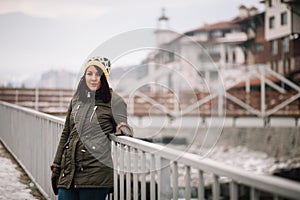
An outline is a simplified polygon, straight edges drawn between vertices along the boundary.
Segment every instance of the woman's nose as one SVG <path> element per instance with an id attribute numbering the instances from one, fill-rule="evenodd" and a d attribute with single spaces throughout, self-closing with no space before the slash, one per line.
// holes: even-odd
<path id="1" fill-rule="evenodd" d="M 92 80 L 97 80 L 97 76 L 95 74 L 93 75 L 92 76 Z"/>

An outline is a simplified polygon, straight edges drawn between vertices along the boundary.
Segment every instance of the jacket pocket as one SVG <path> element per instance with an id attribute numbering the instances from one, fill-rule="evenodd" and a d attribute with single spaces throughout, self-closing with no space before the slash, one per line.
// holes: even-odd
<path id="1" fill-rule="evenodd" d="M 61 168 L 64 169 L 66 168 L 68 154 L 67 156 L 68 152 L 69 146 L 69 138 L 68 140 L 63 147 L 63 151 L 61 163 Z"/>

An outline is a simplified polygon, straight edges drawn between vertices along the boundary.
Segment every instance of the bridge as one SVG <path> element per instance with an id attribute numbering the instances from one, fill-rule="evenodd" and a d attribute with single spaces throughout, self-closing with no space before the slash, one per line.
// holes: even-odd
<path id="1" fill-rule="evenodd" d="M 300 199 L 300 183 L 294 181 L 268 175 L 258 174 L 221 163 L 205 157 L 214 146 L 219 137 L 228 144 L 256 146 L 260 150 L 264 150 L 271 155 L 295 158 L 299 157 L 299 150 L 300 86 L 279 74 L 263 66 L 246 68 L 239 76 L 224 78 L 224 89 L 214 89 L 208 90 L 199 88 L 193 91 L 180 91 L 173 83 L 174 88 L 160 90 L 126 90 L 118 91 L 125 99 L 128 105 L 129 118 L 140 128 L 135 131 L 136 138 L 110 136 L 112 144 L 112 155 L 114 162 L 114 190 L 108 199 L 152 199 L 162 200 L 167 199 L 232 199 Z M 31 89 L 9 88 L 0 88 L 0 124 L 1 128 L 0 139 L 30 177 L 44 196 L 48 199 L 56 199 L 52 191 L 50 183 L 50 167 L 63 127 L 63 119 L 53 115 L 64 115 L 73 92 L 72 90 L 56 90 L 37 88 Z M 164 137 L 174 138 L 174 133 L 169 134 L 167 129 L 176 129 L 176 136 L 184 136 L 188 143 L 187 147 L 194 143 L 198 143 L 200 150 L 197 154 L 184 149 L 176 148 L 170 143 L 164 146 L 149 142 L 149 138 Z M 162 75 L 169 77 L 171 72 L 158 70 L 139 80 L 136 85 L 144 85 Z M 163 123 L 166 133 L 155 134 L 155 124 L 149 129 L 144 128 L 150 120 L 158 124 Z M 237 126 L 248 126 L 253 122 L 253 128 L 245 129 Z M 278 127 L 280 121 L 286 128 Z M 199 129 L 193 132 L 190 128 Z M 246 123 L 241 123 L 244 118 Z M 164 123 L 165 118 L 169 119 Z"/>
<path id="2" fill-rule="evenodd" d="M 179 90 L 175 80 L 170 86 L 153 91 L 153 85 L 149 85 L 150 89 L 142 91 L 137 86 L 127 89 L 116 90 L 126 100 L 128 107 L 128 114 L 140 119 L 147 118 L 151 113 L 152 117 L 166 115 L 172 120 L 187 116 L 199 118 L 205 121 L 213 116 L 231 118 L 231 126 L 235 126 L 237 121 L 244 118 L 253 117 L 263 121 L 263 126 L 270 126 L 272 120 L 280 117 L 294 119 L 294 125 L 298 127 L 298 123 L 300 116 L 300 88 L 298 84 L 290 80 L 278 73 L 263 65 L 255 66 L 241 67 L 238 69 L 230 69 L 220 70 L 220 77 L 224 77 L 222 81 L 218 80 L 212 81 L 220 84 L 215 87 L 211 86 L 195 88 L 194 90 Z M 65 89 L 46 89 L 38 88 L 0 88 L 0 100 L 31 108 L 46 113 L 54 115 L 65 115 L 69 103 L 74 91 Z M 138 80 L 135 85 L 146 85 L 153 81 L 158 77 L 168 77 L 177 73 L 165 69 L 161 69 Z M 227 71 L 234 74 L 239 74 L 230 76 Z M 165 84 L 157 82 L 156 84 Z"/>
<path id="3" fill-rule="evenodd" d="M 192 199 L 191 190 L 196 187 L 196 199 L 209 199 L 218 200 L 227 196 L 230 200 L 242 199 L 244 194 L 250 199 L 299 199 L 300 195 L 300 184 L 293 181 L 273 176 L 256 174 L 217 162 L 200 155 L 193 154 L 133 138 L 123 136 L 119 137 L 110 134 L 112 145 L 112 153 L 114 164 L 114 192 L 109 197 L 109 199 L 135 199 L 156 199 L 160 200 L 169 199 Z M 1 117 L 0 124 L 1 128 L 0 139 L 34 182 L 42 193 L 48 199 L 56 199 L 52 192 L 50 181 L 50 167 L 63 127 L 63 120 L 59 118 L 30 109 L 4 102 L 0 102 L 0 107 Z M 183 188 L 184 194 L 180 193 L 180 188 Z M 228 186 L 224 189 L 224 183 Z"/>

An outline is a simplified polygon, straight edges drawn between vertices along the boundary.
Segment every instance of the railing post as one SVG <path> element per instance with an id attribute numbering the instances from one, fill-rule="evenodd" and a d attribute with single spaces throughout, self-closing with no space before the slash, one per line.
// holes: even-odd
<path id="1" fill-rule="evenodd" d="M 15 93 L 15 104 L 18 104 L 18 102 L 19 90 L 16 90 Z"/>
<path id="2" fill-rule="evenodd" d="M 238 200 L 238 186 L 236 182 L 232 180 L 232 182 L 230 182 L 230 200 Z"/>
<path id="3" fill-rule="evenodd" d="M 213 191 L 213 198 L 211 199 L 215 200 L 219 200 L 220 196 L 220 187 L 219 178 L 218 176 L 214 174 L 213 177 L 213 189 L 212 187 Z"/>
<path id="4" fill-rule="evenodd" d="M 259 197 L 258 193 L 255 188 L 251 187 L 250 190 L 250 198 L 251 200 L 255 200 L 259 199 Z"/>
<path id="5" fill-rule="evenodd" d="M 117 155 L 118 157 L 117 150 L 117 142 L 113 142 L 115 141 L 111 142 L 113 143 L 113 155 L 114 171 L 114 200 L 118 200 L 118 160 Z"/>
<path id="6" fill-rule="evenodd" d="M 146 200 L 146 155 L 144 151 L 142 151 L 141 154 L 141 162 L 142 160 L 141 167 L 141 198 L 142 200 Z"/>
<path id="7" fill-rule="evenodd" d="M 129 200 L 131 199 L 131 155 L 130 148 L 131 150 L 130 146 L 127 146 L 126 155 L 127 155 L 126 160 L 126 199 Z"/>
<path id="8" fill-rule="evenodd" d="M 156 191 L 156 186 L 155 188 L 156 184 L 155 175 L 156 170 L 155 163 L 156 165 L 155 160 L 155 156 L 156 155 L 152 154 L 150 156 L 150 179 L 151 177 L 150 184 L 150 198 L 151 200 L 155 200 L 156 199 L 156 195 L 154 194 L 158 193 Z"/>
<path id="9" fill-rule="evenodd" d="M 138 190 L 139 192 L 138 183 L 138 150 L 135 148 L 132 149 L 133 157 L 133 165 L 134 163 L 133 170 L 134 170 L 133 173 L 133 198 L 134 200 L 138 200 Z"/>
<path id="10" fill-rule="evenodd" d="M 173 164 L 172 180 L 173 194 L 173 200 L 178 200 L 178 165 L 176 161 Z"/>
<path id="11" fill-rule="evenodd" d="M 38 86 L 35 90 L 35 110 L 37 110 L 38 112 L 39 107 L 38 103 L 39 105 L 39 90 Z"/>
<path id="12" fill-rule="evenodd" d="M 198 171 L 198 177 L 199 181 L 198 186 L 198 200 L 204 200 L 205 198 L 205 187 L 204 180 L 203 171 L 199 170 Z"/>
<path id="13" fill-rule="evenodd" d="M 250 93 L 251 88 L 250 85 L 250 78 L 248 75 L 245 82 L 245 89 L 247 94 Z M 249 73 L 250 69 L 249 71 L 249 66 L 247 66 L 247 73 Z"/>
<path id="14" fill-rule="evenodd" d="M 158 200 L 162 200 L 171 199 L 172 194 L 171 187 L 170 183 L 171 185 L 170 176 L 171 178 L 170 169 L 170 161 L 166 159 L 162 158 L 160 158 L 159 163 L 159 177 L 158 194 Z"/>
<path id="15" fill-rule="evenodd" d="M 190 166 L 185 166 L 185 199 L 190 200 L 191 196 L 191 184 L 190 186 L 191 180 L 191 176 L 190 174 L 191 170 Z"/>
<path id="16" fill-rule="evenodd" d="M 260 90 L 261 94 L 261 114 L 263 118 L 265 115 L 266 108 L 265 101 L 266 96 L 265 91 L 265 69 L 263 65 L 261 65 L 259 71 L 260 69 L 261 76 L 260 80 L 261 84 L 261 92 Z"/>
<path id="17" fill-rule="evenodd" d="M 62 108 L 63 106 L 64 95 L 63 90 L 59 90 L 59 107 Z"/>
<path id="18" fill-rule="evenodd" d="M 125 167 L 124 169 L 124 153 L 125 149 L 123 144 L 120 144 L 120 149 L 119 166 L 119 183 L 120 181 L 119 188 L 119 195 L 121 200 L 125 199 L 124 196 L 125 189 L 124 184 L 124 173 L 125 175 L 124 171 Z"/>

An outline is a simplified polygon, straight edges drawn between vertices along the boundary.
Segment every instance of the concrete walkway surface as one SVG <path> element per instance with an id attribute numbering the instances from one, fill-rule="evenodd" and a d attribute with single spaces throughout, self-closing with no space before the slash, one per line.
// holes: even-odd
<path id="1" fill-rule="evenodd" d="M 5 148 L 0 141 L 0 200 L 28 200 L 45 199 L 40 193 L 33 183 L 16 161 Z"/>

